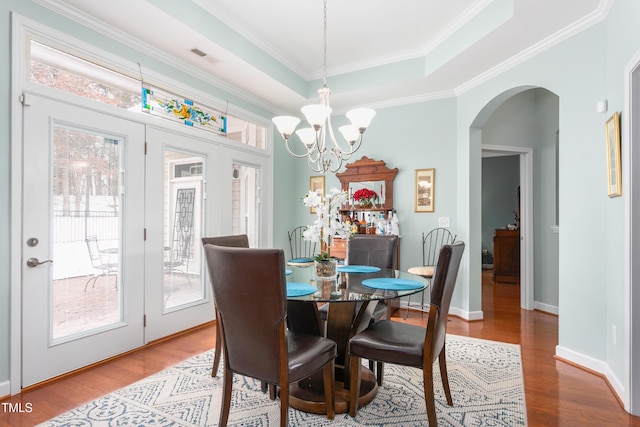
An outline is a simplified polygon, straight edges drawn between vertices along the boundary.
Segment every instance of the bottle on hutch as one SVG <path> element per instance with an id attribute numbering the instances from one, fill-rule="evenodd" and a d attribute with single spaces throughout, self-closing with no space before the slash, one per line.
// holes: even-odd
<path id="1" fill-rule="evenodd" d="M 386 221 L 384 216 L 384 212 L 381 212 L 378 220 L 376 234 L 380 235 L 384 235 L 386 232 Z"/>
<path id="2" fill-rule="evenodd" d="M 398 215 L 395 209 L 393 211 L 392 223 L 391 228 L 392 234 L 400 236 L 400 227 Z"/>
<path id="3" fill-rule="evenodd" d="M 362 218 L 359 224 L 359 233 L 362 234 L 366 234 L 367 232 L 367 223 L 365 218 L 365 214 L 366 213 L 362 212 Z"/>

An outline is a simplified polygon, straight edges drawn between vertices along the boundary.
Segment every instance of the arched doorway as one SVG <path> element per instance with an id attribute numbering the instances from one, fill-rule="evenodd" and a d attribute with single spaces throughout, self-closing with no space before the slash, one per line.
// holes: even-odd
<path id="1" fill-rule="evenodd" d="M 559 112 L 558 97 L 547 89 L 525 86 L 506 91 L 495 97 L 478 113 L 470 129 L 470 144 L 477 144 L 480 150 L 517 154 L 520 158 L 521 213 L 520 217 L 521 255 L 521 307 L 527 309 L 538 309 L 558 314 L 558 230 L 557 217 L 557 155 Z M 481 206 L 471 206 L 472 212 L 481 212 Z M 473 286 L 481 286 L 481 280 L 472 280 Z M 471 169 L 481 171 L 479 164 Z M 481 248 L 477 248 L 477 253 L 481 253 Z"/>

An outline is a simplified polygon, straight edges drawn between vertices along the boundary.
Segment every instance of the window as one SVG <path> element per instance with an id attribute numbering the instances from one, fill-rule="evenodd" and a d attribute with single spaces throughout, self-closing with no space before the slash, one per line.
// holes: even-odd
<path id="1" fill-rule="evenodd" d="M 126 109 L 136 109 L 140 111 L 141 100 L 140 83 L 136 80 L 84 60 L 61 51 L 32 40 L 30 46 L 30 78 L 32 82 L 71 93 L 106 104 Z"/>
<path id="2" fill-rule="evenodd" d="M 127 76 L 34 40 L 30 41 L 30 81 L 35 83 L 67 92 L 102 103 L 138 112 L 143 110 L 142 84 L 140 80 Z M 233 141 L 261 149 L 267 149 L 267 133 L 265 127 L 240 118 L 226 115 L 228 133 L 222 135 Z"/>

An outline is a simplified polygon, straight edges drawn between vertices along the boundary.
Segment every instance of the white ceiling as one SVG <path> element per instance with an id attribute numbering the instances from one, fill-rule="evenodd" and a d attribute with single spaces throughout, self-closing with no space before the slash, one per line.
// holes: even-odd
<path id="1" fill-rule="evenodd" d="M 359 105 L 382 106 L 440 97 L 458 93 L 496 72 L 531 56 L 605 18 L 614 0 L 398 0 L 327 0 L 327 48 L 328 86 L 333 89 L 332 105 L 336 111 Z M 168 55 L 174 57 L 181 68 L 239 89 L 241 96 L 254 100 L 274 111 L 293 111 L 315 98 L 315 91 L 322 85 L 322 0 L 120 0 L 98 1 L 74 0 L 37 0 L 38 2 L 91 25 L 117 39 L 144 46 L 151 55 L 166 60 Z M 194 47 L 208 54 L 204 59 L 189 51 Z"/>

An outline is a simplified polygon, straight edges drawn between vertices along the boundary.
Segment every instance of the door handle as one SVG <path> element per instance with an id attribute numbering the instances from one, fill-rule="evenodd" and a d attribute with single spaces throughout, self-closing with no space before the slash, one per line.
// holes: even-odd
<path id="1" fill-rule="evenodd" d="M 50 260 L 40 261 L 36 258 L 29 258 L 27 261 L 27 265 L 32 268 L 38 266 L 42 264 L 49 263 L 53 263 L 53 260 Z"/>

